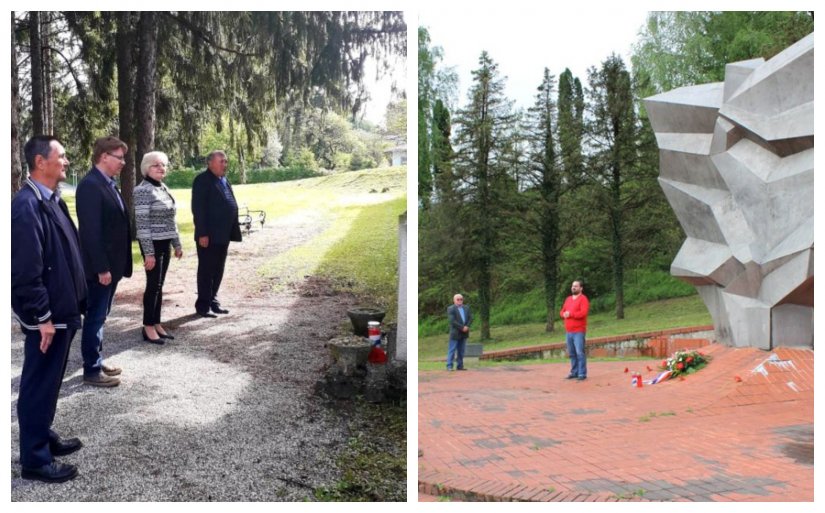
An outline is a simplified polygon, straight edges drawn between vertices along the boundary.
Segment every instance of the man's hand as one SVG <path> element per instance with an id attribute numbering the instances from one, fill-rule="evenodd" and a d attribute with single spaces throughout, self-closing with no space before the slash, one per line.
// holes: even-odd
<path id="1" fill-rule="evenodd" d="M 463 332 L 466 333 L 469 331 L 469 327 L 467 326 L 463 326 L 462 329 Z"/>
<path id="2" fill-rule="evenodd" d="M 178 260 L 179 259 L 183 256 L 183 252 L 181 248 L 176 248 L 175 251 L 175 256 Z"/>
<path id="3" fill-rule="evenodd" d="M 209 244 L 209 237 L 207 236 L 203 236 L 198 238 L 198 245 L 203 248 L 207 248 Z"/>
<path id="4" fill-rule="evenodd" d="M 112 280 L 111 272 L 106 272 L 102 273 L 98 273 L 99 283 L 104 286 L 107 286 L 111 284 Z"/>
<path id="5" fill-rule="evenodd" d="M 567 319 L 568 318 L 570 317 L 570 312 L 568 311 L 564 311 L 563 314 L 563 318 Z"/>
<path id="6" fill-rule="evenodd" d="M 144 266 L 147 271 L 150 271 L 155 267 L 156 261 L 155 257 L 151 255 L 145 257 L 145 259 Z"/>
<path id="7" fill-rule="evenodd" d="M 50 319 L 49 321 L 43 324 L 39 324 L 39 330 L 41 334 L 40 349 L 43 354 L 45 354 L 50 346 L 54 337 L 56 330 Z"/>

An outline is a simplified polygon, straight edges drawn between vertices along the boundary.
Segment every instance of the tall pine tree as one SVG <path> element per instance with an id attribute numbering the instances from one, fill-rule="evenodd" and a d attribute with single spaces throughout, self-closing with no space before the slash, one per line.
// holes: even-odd
<path id="1" fill-rule="evenodd" d="M 501 214 L 505 207 L 503 199 L 508 185 L 507 172 L 500 160 L 507 149 L 509 133 L 513 127 L 512 103 L 504 96 L 504 80 L 499 73 L 498 67 L 485 50 L 479 58 L 479 68 L 472 72 L 473 82 L 468 94 L 469 103 L 456 115 L 456 148 L 455 169 L 463 183 L 461 191 L 464 197 L 462 213 L 455 220 L 467 226 L 468 236 L 462 257 L 467 264 L 478 290 L 478 310 L 481 323 L 481 340 L 490 339 L 490 314 L 492 302 L 493 279 L 492 273 L 496 250 L 497 228 L 501 221 Z"/>
<path id="2" fill-rule="evenodd" d="M 591 145 L 589 173 L 601 200 L 597 202 L 603 208 L 609 221 L 609 238 L 611 245 L 612 267 L 617 319 L 624 319 L 625 227 L 625 218 L 629 209 L 627 190 L 636 178 L 638 156 L 636 147 L 638 130 L 630 75 L 620 57 L 613 54 L 602 63 L 600 68 L 591 67 L 589 71 L 588 106 L 590 113 L 587 131 Z"/>
<path id="3" fill-rule="evenodd" d="M 545 67 L 542 82 L 538 89 L 534 104 L 528 111 L 530 169 L 535 186 L 539 193 L 540 200 L 533 205 L 538 212 L 540 243 L 546 317 L 545 330 L 553 333 L 556 317 L 556 298 L 558 290 L 558 274 L 560 251 L 559 202 L 562 190 L 561 168 L 557 157 L 556 128 L 556 103 L 554 97 L 554 76 Z"/>

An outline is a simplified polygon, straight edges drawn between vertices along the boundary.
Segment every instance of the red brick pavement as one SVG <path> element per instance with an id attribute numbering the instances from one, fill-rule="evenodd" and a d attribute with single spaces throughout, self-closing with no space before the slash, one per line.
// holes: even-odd
<path id="1" fill-rule="evenodd" d="M 734 349 L 713 345 L 702 350 L 714 359 L 697 374 L 638 389 L 629 385 L 633 371 L 653 378 L 657 361 L 590 362 L 587 381 L 564 380 L 570 366 L 563 364 L 494 367 L 460 372 L 430 371 L 419 374 L 419 485 L 422 496 L 448 496 L 461 500 L 586 501 L 648 500 L 665 501 L 813 501 L 813 350 L 780 348 L 772 353 L 749 348 Z M 778 361 L 766 361 L 773 353 Z"/>

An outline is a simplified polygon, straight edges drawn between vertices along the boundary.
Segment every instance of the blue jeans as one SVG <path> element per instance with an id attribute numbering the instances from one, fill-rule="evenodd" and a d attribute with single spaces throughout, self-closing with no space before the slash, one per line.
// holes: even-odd
<path id="1" fill-rule="evenodd" d="M 463 368 L 463 359 L 465 351 L 467 338 L 459 340 L 450 338 L 449 342 L 447 360 L 447 369 L 452 369 L 453 365 L 453 360 L 455 357 L 457 368 Z"/>
<path id="2" fill-rule="evenodd" d="M 107 286 L 103 286 L 96 280 L 87 282 L 88 291 L 87 298 L 87 310 L 82 329 L 81 344 L 81 351 L 83 359 L 84 376 L 95 376 L 100 373 L 103 362 L 101 354 L 103 342 L 103 326 L 110 311 L 117 287 L 117 282 L 113 282 Z"/>
<path id="3" fill-rule="evenodd" d="M 576 376 L 580 378 L 587 376 L 585 345 L 585 332 L 566 333 L 567 352 L 571 360 L 571 366 L 570 375 Z"/>

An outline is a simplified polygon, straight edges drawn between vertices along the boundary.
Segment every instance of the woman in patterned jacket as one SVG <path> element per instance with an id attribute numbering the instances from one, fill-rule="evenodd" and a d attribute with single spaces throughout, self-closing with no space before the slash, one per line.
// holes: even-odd
<path id="1" fill-rule="evenodd" d="M 144 154 L 140 168 L 145 179 L 134 189 L 134 195 L 137 238 L 143 257 L 147 280 L 143 301 L 144 310 L 142 336 L 144 341 L 161 345 L 168 339 L 175 339 L 161 325 L 162 288 L 170 261 L 172 247 L 178 260 L 183 256 L 178 230 L 175 219 L 176 211 L 175 201 L 166 185 L 162 181 L 166 174 L 169 162 L 166 153 L 154 151 Z"/>

